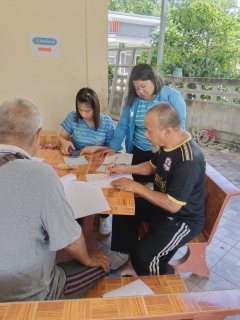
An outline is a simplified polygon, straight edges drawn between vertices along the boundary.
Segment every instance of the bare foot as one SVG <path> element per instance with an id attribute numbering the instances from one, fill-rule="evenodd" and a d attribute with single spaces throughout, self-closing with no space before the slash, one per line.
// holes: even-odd
<path id="1" fill-rule="evenodd" d="M 129 275 L 130 276 L 137 276 L 137 275 L 135 271 L 132 266 L 131 261 L 130 259 L 120 268 L 121 272 L 121 276 Z"/>

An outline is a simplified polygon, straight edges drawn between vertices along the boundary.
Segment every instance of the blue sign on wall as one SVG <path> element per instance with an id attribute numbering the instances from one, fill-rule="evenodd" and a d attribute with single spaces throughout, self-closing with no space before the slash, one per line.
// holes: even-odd
<path id="1" fill-rule="evenodd" d="M 42 45 L 55 46 L 57 44 L 57 40 L 53 38 L 46 38 L 38 37 L 34 37 L 32 40 L 33 43 L 38 45 Z"/>
<path id="2" fill-rule="evenodd" d="M 60 48 L 60 35 L 50 34 L 30 33 L 30 52 L 31 56 L 53 57 L 58 57 L 58 59 L 61 55 Z"/>

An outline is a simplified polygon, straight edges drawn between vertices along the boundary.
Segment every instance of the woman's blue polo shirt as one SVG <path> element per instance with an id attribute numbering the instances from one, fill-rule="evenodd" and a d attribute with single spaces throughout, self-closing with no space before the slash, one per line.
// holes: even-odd
<path id="1" fill-rule="evenodd" d="M 76 149 L 81 149 L 87 146 L 103 146 L 107 145 L 112 138 L 114 134 L 114 122 L 110 117 L 106 115 L 100 114 L 100 124 L 99 128 L 95 131 L 95 126 L 89 127 L 88 125 L 83 119 L 79 119 L 78 123 L 75 122 L 76 115 L 76 111 L 71 111 L 68 115 L 64 121 L 60 124 L 65 130 L 68 133 L 72 136 L 72 141 Z"/>

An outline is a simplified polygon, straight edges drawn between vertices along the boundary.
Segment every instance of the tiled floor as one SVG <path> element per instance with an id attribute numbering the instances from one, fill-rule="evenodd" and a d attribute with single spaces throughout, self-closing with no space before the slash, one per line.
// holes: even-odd
<path id="1" fill-rule="evenodd" d="M 235 288 L 240 289 L 240 203 L 240 196 L 236 197 L 233 197 L 228 203 L 221 219 L 219 225 L 212 241 L 207 250 L 207 263 L 211 273 L 209 278 L 203 277 L 199 277 L 190 273 L 182 273 L 181 275 L 184 281 L 188 291 L 201 291 L 227 289 Z M 240 152 L 228 152 L 226 153 L 218 150 L 207 148 L 202 148 L 207 162 L 236 186 L 236 187 L 240 188 Z M 111 268 L 115 269 L 123 264 L 126 260 L 128 256 L 119 254 L 110 250 L 111 239 L 111 235 L 107 237 L 101 237 L 99 233 L 96 231 L 99 249 L 103 250 L 109 257 Z M 229 317 L 226 319 L 236 320 L 240 320 L 240 316 Z M 178 255 L 184 251 L 182 247 Z"/>

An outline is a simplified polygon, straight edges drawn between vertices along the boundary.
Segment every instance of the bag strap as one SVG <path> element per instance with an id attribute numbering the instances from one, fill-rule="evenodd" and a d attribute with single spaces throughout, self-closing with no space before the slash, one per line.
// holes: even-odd
<path id="1" fill-rule="evenodd" d="M 12 161 L 18 159 L 24 159 L 24 157 L 19 153 L 15 153 L 17 154 L 7 154 L 2 157 L 0 157 L 0 167 L 4 164 L 10 161 Z"/>

